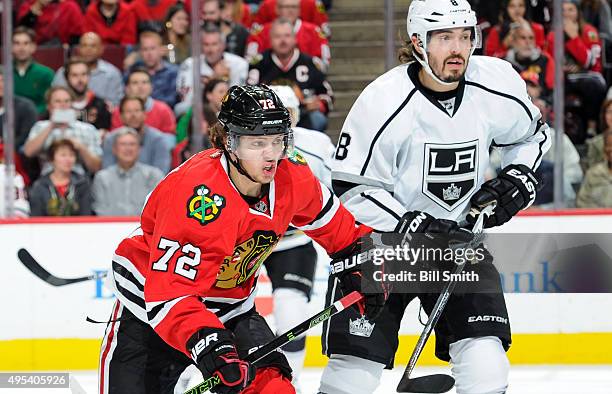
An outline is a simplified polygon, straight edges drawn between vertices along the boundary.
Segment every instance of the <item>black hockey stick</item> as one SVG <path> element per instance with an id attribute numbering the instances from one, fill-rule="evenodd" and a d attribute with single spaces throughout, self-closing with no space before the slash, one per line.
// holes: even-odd
<path id="1" fill-rule="evenodd" d="M 245 357 L 245 361 L 252 363 L 256 363 L 267 355 L 295 339 L 300 335 L 315 326 L 327 320 L 331 317 L 363 299 L 363 297 L 358 291 L 354 291 L 335 302 L 320 312 L 289 330 L 285 333 L 278 336 L 252 353 Z M 184 394 L 199 394 L 207 392 L 220 383 L 220 378 L 214 375 L 193 388 L 186 391 Z"/>
<path id="2" fill-rule="evenodd" d="M 454 278 L 458 278 L 468 261 L 462 264 L 457 264 L 452 272 L 451 279 L 446 283 L 439 296 L 434 306 L 431 314 L 419 338 L 396 390 L 397 392 L 402 393 L 408 392 L 415 393 L 445 393 L 453 388 L 455 381 L 453 377 L 445 374 L 436 374 L 423 376 L 414 378 L 409 377 L 415 367 L 418 359 L 429 337 L 440 317 L 457 282 Z M 464 246 L 466 248 L 473 248 L 482 242 L 482 237 L 478 236 L 483 232 L 485 218 L 491 215 L 495 207 L 494 205 L 489 205 L 483 209 L 473 227 L 472 231 L 475 235 L 474 239 Z"/>
<path id="3" fill-rule="evenodd" d="M 62 286 L 106 277 L 108 272 L 103 272 L 82 277 L 74 278 L 61 278 L 53 275 L 40 265 L 32 255 L 25 249 L 23 248 L 18 250 L 17 255 L 19 259 L 29 271 L 47 283 L 53 286 Z"/>

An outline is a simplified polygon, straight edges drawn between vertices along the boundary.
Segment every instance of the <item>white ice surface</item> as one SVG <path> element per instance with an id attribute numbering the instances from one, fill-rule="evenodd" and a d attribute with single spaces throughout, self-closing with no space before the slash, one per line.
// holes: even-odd
<path id="1" fill-rule="evenodd" d="M 506 394 L 612 394 L 612 365 L 608 366 L 513 366 L 511 370 L 510 386 Z M 80 394 L 96 394 L 97 378 L 95 371 L 70 373 L 84 391 L 75 387 L 72 391 L 68 389 L 0 389 L 1 394 L 40 394 L 44 393 L 57 394 L 65 394 L 69 393 Z M 301 389 L 301 394 L 316 394 L 319 380 L 322 369 L 306 368 L 302 376 Z M 398 366 L 392 371 L 385 371 L 381 385 L 375 394 L 395 393 L 395 388 L 403 370 L 403 366 Z M 415 376 L 433 373 L 448 373 L 448 368 L 434 368 L 416 367 Z M 455 393 L 454 389 L 448 393 Z"/>

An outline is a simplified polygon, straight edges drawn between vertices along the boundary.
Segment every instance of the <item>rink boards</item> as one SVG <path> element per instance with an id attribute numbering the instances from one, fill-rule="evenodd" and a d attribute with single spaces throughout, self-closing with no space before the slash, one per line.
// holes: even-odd
<path id="1" fill-rule="evenodd" d="M 45 219 L 14 222 L 0 222 L 0 295 L 3 301 L 3 317 L 0 324 L 0 370 L 34 370 L 95 369 L 104 325 L 85 322 L 86 316 L 98 321 L 107 321 L 114 299 L 100 280 L 54 288 L 33 275 L 18 261 L 16 253 L 19 248 L 25 248 L 50 272 L 59 277 L 79 277 L 108 269 L 113 251 L 118 242 L 139 224 L 133 219 L 102 219 L 81 218 L 58 221 Z M 513 364 L 612 364 L 612 294 L 507 294 L 514 343 L 509 354 Z M 571 212 L 560 214 L 529 214 L 516 218 L 504 227 L 504 232 L 571 232 L 604 233 L 612 232 L 612 211 Z M 417 319 L 418 303 L 412 303 L 406 312 L 397 363 L 405 362 L 421 329 Z M 320 255 L 311 313 L 321 309 L 326 286 L 328 258 L 318 247 Z M 273 328 L 271 287 L 266 277 L 262 274 L 257 303 L 258 310 L 267 317 Z M 320 354 L 320 328 L 311 333 L 307 341 L 307 366 L 323 366 L 327 359 Z M 441 364 L 434 358 L 431 343 L 422 358 L 423 364 Z"/>

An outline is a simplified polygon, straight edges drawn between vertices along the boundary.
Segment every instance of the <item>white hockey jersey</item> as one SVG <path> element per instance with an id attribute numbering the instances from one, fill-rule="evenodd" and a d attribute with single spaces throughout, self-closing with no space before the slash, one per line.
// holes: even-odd
<path id="1" fill-rule="evenodd" d="M 358 221 L 381 231 L 393 231 L 404 213 L 415 210 L 424 211 L 435 217 L 456 220 L 463 220 L 469 209 L 469 199 L 482 185 L 488 164 L 490 148 L 501 149 L 502 167 L 512 163 L 525 165 L 532 169 L 536 169 L 551 144 L 548 126 L 540 121 L 541 116 L 538 109 L 529 99 L 524 82 L 508 62 L 497 58 L 471 56 L 465 76 L 453 97 L 440 97 L 422 86 L 418 78 L 420 67 L 417 63 L 401 65 L 385 73 L 365 88 L 349 112 L 339 139 L 332 168 L 332 180 L 335 192 Z"/>
<path id="2" fill-rule="evenodd" d="M 295 147 L 305 159 L 314 175 L 318 179 L 331 190 L 331 166 L 334 150 L 334 146 L 329 137 L 325 134 L 321 132 L 300 127 L 293 127 Z M 282 251 L 306 244 L 312 240 L 302 232 L 294 229 L 290 228 L 274 250 L 275 252 Z"/>

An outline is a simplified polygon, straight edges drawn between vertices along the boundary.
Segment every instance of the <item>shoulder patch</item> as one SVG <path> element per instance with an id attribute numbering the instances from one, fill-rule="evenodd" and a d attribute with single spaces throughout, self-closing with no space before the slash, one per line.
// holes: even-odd
<path id="1" fill-rule="evenodd" d="M 307 165 L 307 162 L 297 149 L 294 149 L 288 156 L 288 160 L 292 163 L 296 164 L 297 165 Z"/>
<path id="2" fill-rule="evenodd" d="M 194 193 L 187 202 L 187 217 L 196 220 L 203 226 L 216 220 L 220 215 L 222 210 L 225 206 L 226 201 L 225 197 L 217 194 L 213 194 L 209 188 L 206 185 L 202 184 L 194 188 Z"/>

